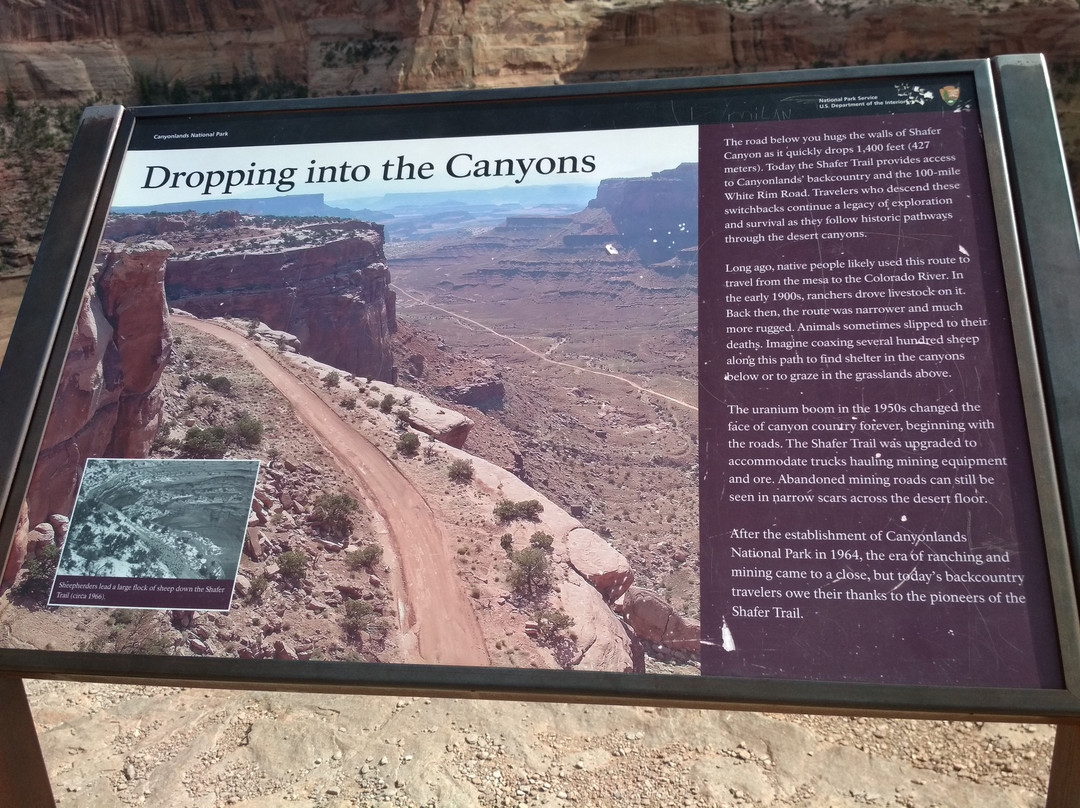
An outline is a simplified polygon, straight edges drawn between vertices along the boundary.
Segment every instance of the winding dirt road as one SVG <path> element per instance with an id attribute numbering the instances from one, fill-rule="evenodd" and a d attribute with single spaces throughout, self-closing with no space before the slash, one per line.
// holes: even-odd
<path id="1" fill-rule="evenodd" d="M 402 662 L 486 666 L 490 664 L 476 617 L 454 574 L 453 560 L 439 522 L 421 494 L 387 457 L 340 418 L 332 408 L 284 367 L 240 334 L 218 325 L 185 316 L 176 320 L 228 343 L 283 394 L 293 407 L 296 417 L 314 432 L 320 442 L 370 502 L 386 523 L 402 574 L 404 591 L 398 604 L 402 633 L 413 636 L 416 656 L 407 653 Z"/>

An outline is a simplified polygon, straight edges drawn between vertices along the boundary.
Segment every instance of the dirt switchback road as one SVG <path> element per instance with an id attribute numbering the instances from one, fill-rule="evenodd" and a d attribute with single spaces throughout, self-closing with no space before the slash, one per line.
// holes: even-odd
<path id="1" fill-rule="evenodd" d="M 415 639 L 415 652 L 400 661 L 439 664 L 490 666 L 476 617 L 455 576 L 453 560 L 440 525 L 423 496 L 380 451 L 341 419 L 323 400 L 266 353 L 233 330 L 185 316 L 179 321 L 228 343 L 273 384 L 291 404 L 298 419 L 313 431 L 325 448 L 371 502 L 387 524 L 402 573 L 404 585 L 404 608 L 398 607 L 402 631 Z"/>

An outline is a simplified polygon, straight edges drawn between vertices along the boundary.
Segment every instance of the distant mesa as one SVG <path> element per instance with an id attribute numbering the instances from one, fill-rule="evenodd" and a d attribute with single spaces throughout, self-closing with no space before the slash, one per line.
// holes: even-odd
<path id="1" fill-rule="evenodd" d="M 140 206 L 119 206 L 112 209 L 113 214 L 121 215 L 125 214 L 180 213 L 184 212 L 201 213 L 212 213 L 222 211 L 229 211 L 243 214 L 292 217 L 324 217 L 355 218 L 371 211 L 358 211 L 326 204 L 323 194 L 297 194 L 258 198 L 225 198 L 209 200 L 198 200 Z"/>
<path id="2" fill-rule="evenodd" d="M 657 172 L 648 177 L 603 180 L 599 185 L 595 199 L 589 203 L 589 208 L 601 208 L 607 211 L 624 245 L 636 250 L 645 265 L 660 265 L 679 259 L 696 264 L 696 250 L 698 242 L 698 164 L 684 163 L 673 169 Z M 575 236 L 579 240 L 588 236 Z"/>

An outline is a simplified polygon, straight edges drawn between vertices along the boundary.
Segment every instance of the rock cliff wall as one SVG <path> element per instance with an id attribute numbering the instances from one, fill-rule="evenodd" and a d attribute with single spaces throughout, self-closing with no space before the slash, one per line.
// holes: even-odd
<path id="1" fill-rule="evenodd" d="M 131 97 L 140 76 L 201 84 L 238 75 L 279 76 L 306 85 L 314 94 L 327 95 L 430 89 L 537 84 L 632 77 L 762 71 L 828 64 L 852 64 L 983 56 L 1012 52 L 1043 52 L 1053 64 L 1072 64 L 1080 53 L 1080 13 L 1075 2 L 972 3 L 955 1 L 925 3 L 901 1 L 882 3 L 799 0 L 789 3 L 615 0 L 418 0 L 410 2 L 328 0 L 284 3 L 273 0 L 230 0 L 208 3 L 191 0 L 24 0 L 0 5 L 0 71 L 17 98 Z"/>
<path id="2" fill-rule="evenodd" d="M 165 287 L 169 304 L 203 318 L 223 316 L 255 320 L 298 338 L 302 353 L 324 363 L 367 378 L 390 380 L 392 372 L 390 337 L 396 327 L 396 295 L 389 289 L 390 273 L 384 258 L 382 225 L 354 220 L 341 220 L 323 224 L 291 224 L 297 220 L 248 217 L 230 210 L 210 214 L 136 215 L 113 217 L 106 228 L 106 239 L 133 239 L 167 233 L 175 248 L 167 263 Z"/>
<path id="3" fill-rule="evenodd" d="M 620 236 L 620 243 L 634 247 L 645 263 L 652 265 L 671 261 L 684 250 L 696 250 L 698 239 L 698 182 L 697 165 L 688 163 L 673 169 L 654 173 L 649 177 L 604 180 L 599 185 L 596 196 L 589 204 L 589 208 L 602 208 L 608 212 Z"/>
<path id="4" fill-rule="evenodd" d="M 158 240 L 109 253 L 91 283 L 91 293 L 84 298 L 57 393 L 56 404 L 50 416 L 26 499 L 27 519 L 16 535 L 12 558 L 0 585 L 11 583 L 26 553 L 27 527 L 45 522 L 52 514 L 70 514 L 86 457 L 144 457 L 160 424 L 163 400 L 157 384 L 169 355 L 172 342 L 164 293 L 165 264 L 172 247 Z"/>
<path id="5" fill-rule="evenodd" d="M 1076 0 L 795 0 L 786 3 L 749 0 L 419 0 L 399 4 L 385 0 L 220 0 L 5 0 L 0 7 L 0 90 L 18 101 L 136 103 L 140 97 L 177 101 L 170 88 L 198 93 L 213 84 L 228 85 L 230 97 L 291 92 L 301 88 L 320 96 L 564 83 L 988 56 L 1001 53 L 1042 52 L 1051 64 L 1064 145 L 1071 162 L 1080 164 L 1080 6 Z M 27 174 L 0 151 L 0 185 L 17 204 L 0 200 L 0 273 L 28 270 L 47 210 L 48 186 L 59 170 L 60 160 L 42 176 Z M 21 200 L 29 188 L 44 197 L 28 208 Z M 6 123 L 0 114 L 0 145 Z M 33 166 L 51 164 L 35 157 Z"/>

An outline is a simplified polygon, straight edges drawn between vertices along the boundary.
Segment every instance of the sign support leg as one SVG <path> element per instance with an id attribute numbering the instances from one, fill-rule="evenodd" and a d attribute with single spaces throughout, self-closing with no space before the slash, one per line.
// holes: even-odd
<path id="1" fill-rule="evenodd" d="M 1080 804 L 1080 723 L 1058 724 L 1050 774 L 1046 804 L 1047 808 L 1077 808 Z"/>
<path id="2" fill-rule="evenodd" d="M 54 808 L 55 802 L 22 679 L 0 677 L 0 713 L 3 717 L 4 730 L 0 732 L 0 805 L 23 806 L 38 808 Z"/>

